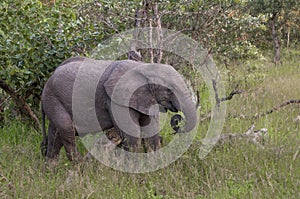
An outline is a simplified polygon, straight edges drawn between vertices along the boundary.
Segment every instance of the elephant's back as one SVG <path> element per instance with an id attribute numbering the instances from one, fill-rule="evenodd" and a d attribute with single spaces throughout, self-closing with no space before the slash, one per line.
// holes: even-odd
<path id="1" fill-rule="evenodd" d="M 90 98 L 95 92 L 94 88 L 97 83 L 100 79 L 106 68 L 110 65 L 112 61 L 95 60 L 87 58 L 79 57 L 76 57 L 65 60 L 59 67 L 57 67 L 53 74 L 48 80 L 46 84 L 42 94 L 42 98 L 46 98 L 53 97 L 59 101 L 65 108 L 68 113 L 72 116 L 72 104 L 74 100 L 73 98 L 79 96 L 83 101 Z"/>

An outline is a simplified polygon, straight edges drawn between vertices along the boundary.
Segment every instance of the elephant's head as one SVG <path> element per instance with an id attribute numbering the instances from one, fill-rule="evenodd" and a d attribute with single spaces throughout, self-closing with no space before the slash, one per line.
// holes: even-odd
<path id="1" fill-rule="evenodd" d="M 172 66 L 163 64 L 149 64 L 140 62 L 124 61 L 118 62 L 119 66 L 113 71 L 104 86 L 107 93 L 115 103 L 123 106 L 127 106 L 147 115 L 158 115 L 160 111 L 164 112 L 168 110 L 175 112 L 182 111 L 185 116 L 186 123 L 183 131 L 187 132 L 192 130 L 195 126 L 197 121 L 196 107 L 192 100 L 190 92 L 181 76 Z"/>

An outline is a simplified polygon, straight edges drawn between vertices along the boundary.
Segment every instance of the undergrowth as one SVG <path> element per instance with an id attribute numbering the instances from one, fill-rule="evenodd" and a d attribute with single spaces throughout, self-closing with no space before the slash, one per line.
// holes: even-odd
<path id="1" fill-rule="evenodd" d="M 0 130 L 0 198 L 152 198 L 268 198 L 300 198 L 300 121 L 296 119 L 300 114 L 300 104 L 294 104 L 283 107 L 271 114 L 262 117 L 249 119 L 249 117 L 265 112 L 277 105 L 291 99 L 300 99 L 300 68 L 298 59 L 285 60 L 282 66 L 264 65 L 262 61 L 254 61 L 246 65 L 263 65 L 259 79 L 255 76 L 248 78 L 246 84 L 242 85 L 244 92 L 227 102 L 227 112 L 226 121 L 222 133 L 244 133 L 253 123 L 256 130 L 263 128 L 268 128 L 268 136 L 263 144 L 263 148 L 243 140 L 237 140 L 216 146 L 204 159 L 199 159 L 199 147 L 209 125 L 209 120 L 202 121 L 198 130 L 197 138 L 186 153 L 176 161 L 165 168 L 154 172 L 137 174 L 132 174 L 114 170 L 96 161 L 91 161 L 76 163 L 69 162 L 62 150 L 58 164 L 54 166 L 43 158 L 40 153 L 40 143 L 42 139 L 41 133 L 35 131 L 28 125 L 16 120 L 7 123 Z M 169 141 L 173 138 L 167 124 L 162 135 Z M 80 145 L 80 152 L 85 153 L 84 147 Z M 208 110 L 202 110 L 202 114 L 208 113 Z"/>

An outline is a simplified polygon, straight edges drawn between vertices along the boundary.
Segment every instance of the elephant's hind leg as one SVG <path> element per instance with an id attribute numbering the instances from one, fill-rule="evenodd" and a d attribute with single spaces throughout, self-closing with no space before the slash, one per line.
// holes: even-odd
<path id="1" fill-rule="evenodd" d="M 80 154 L 77 150 L 76 145 L 76 141 L 75 136 L 76 132 L 73 126 L 72 120 L 64 118 L 65 123 L 64 124 L 66 125 L 61 126 L 58 131 L 59 131 L 60 136 L 64 147 L 66 151 L 66 154 L 69 160 L 77 160 L 81 159 L 81 155 Z"/>
<path id="2" fill-rule="evenodd" d="M 60 140 L 66 151 L 67 156 L 69 160 L 74 160 L 81 159 L 81 155 L 80 154 L 77 150 L 75 142 L 75 134 L 76 132 L 73 125 L 73 122 L 70 116 L 65 110 L 63 106 L 57 106 L 52 119 L 53 122 L 57 128 Z"/>
<path id="3" fill-rule="evenodd" d="M 60 135 L 57 130 L 53 123 L 51 122 L 49 123 L 48 132 L 48 144 L 46 153 L 46 157 L 51 158 L 51 159 L 55 158 L 59 155 L 60 149 L 61 149 L 63 145 Z"/>

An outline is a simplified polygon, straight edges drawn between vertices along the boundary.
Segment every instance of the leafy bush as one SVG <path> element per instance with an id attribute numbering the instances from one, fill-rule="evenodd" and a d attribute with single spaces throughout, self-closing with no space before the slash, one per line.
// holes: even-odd
<path id="1" fill-rule="evenodd" d="M 26 99 L 30 101 L 31 105 L 37 106 L 43 85 L 53 70 L 64 60 L 69 57 L 77 55 L 85 55 L 89 49 L 96 45 L 97 41 L 101 40 L 104 36 L 98 30 L 100 27 L 90 23 L 87 25 L 83 18 L 78 18 L 75 2 L 61 1 L 53 5 L 44 4 L 37 0 L 3 0 L 0 4 L 0 73 L 1 79 L 18 93 Z M 82 27 L 88 27 L 88 31 Z"/>

